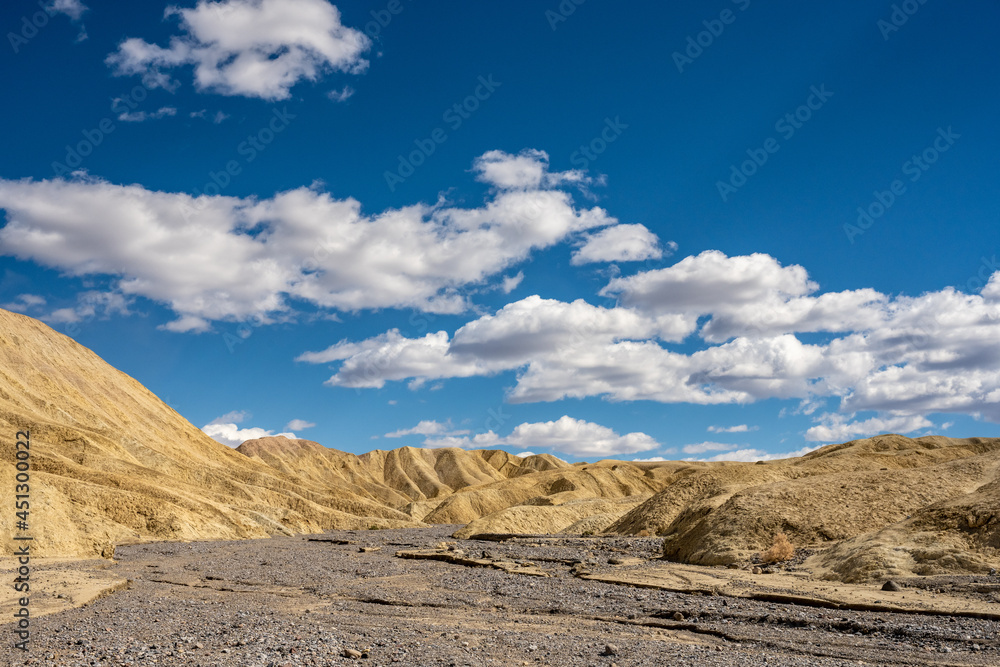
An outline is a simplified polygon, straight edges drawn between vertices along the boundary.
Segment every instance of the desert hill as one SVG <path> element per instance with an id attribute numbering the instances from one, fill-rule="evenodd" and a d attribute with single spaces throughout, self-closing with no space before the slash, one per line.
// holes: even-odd
<path id="1" fill-rule="evenodd" d="M 706 565 L 737 563 L 768 547 L 777 533 L 784 533 L 797 547 L 826 547 L 841 543 L 812 563 L 827 568 L 828 575 L 853 581 L 893 574 L 988 570 L 997 565 L 1000 510 L 997 473 L 1000 468 L 1000 439 L 952 439 L 935 436 L 912 439 L 897 435 L 886 435 L 825 447 L 799 458 L 755 464 L 733 463 L 698 471 L 673 484 L 605 529 L 609 533 L 637 534 L 641 530 L 664 536 L 664 559 Z"/>
<path id="2" fill-rule="evenodd" d="M 261 463 L 212 440 L 132 378 L 107 364 L 91 351 L 35 319 L 0 309 L 0 485 L 13 490 L 15 437 L 17 430 L 31 429 L 31 532 L 37 555 L 86 556 L 109 554 L 112 543 L 154 539 L 227 539 L 261 537 L 276 533 L 313 532 L 326 528 L 415 525 L 413 520 L 370 494 L 366 496 L 331 485 L 314 484 Z M 0 516 L 0 544 L 12 554 L 15 516 L 11 511 Z"/>
<path id="3" fill-rule="evenodd" d="M 885 576 L 982 572 L 1000 566 L 1000 439 L 880 436 L 825 447 L 799 458 L 756 463 L 634 462 L 609 460 L 571 465 L 547 454 L 521 458 L 501 450 L 423 449 L 408 447 L 355 455 L 307 441 L 273 437 L 244 442 L 236 451 L 215 442 L 130 377 L 107 364 L 89 350 L 32 318 L 0 310 L 0 483 L 14 488 L 14 437 L 18 430 L 31 429 L 31 530 L 38 555 L 80 556 L 111 555 L 113 544 L 145 540 L 232 539 L 324 530 L 459 524 L 458 538 L 480 533 L 593 533 L 661 536 L 665 560 L 704 565 L 744 563 L 769 546 L 777 533 L 784 533 L 795 546 L 813 550 L 804 567 L 824 578 L 859 582 Z M 13 549 L 14 514 L 0 515 L 3 548 Z"/>
<path id="4" fill-rule="evenodd" d="M 420 519 L 437 507 L 444 499 L 457 491 L 528 476 L 543 471 L 573 468 L 567 463 L 547 454 L 522 458 L 501 450 L 465 450 L 458 448 L 425 449 L 412 447 L 403 447 L 392 450 L 376 450 L 356 455 L 328 448 L 308 440 L 293 440 L 282 437 L 265 437 L 244 442 L 235 450 L 290 475 L 296 475 L 320 485 L 333 486 L 367 498 L 376 499 L 413 517 Z M 518 504 L 518 500 L 512 496 L 511 503 Z M 443 520 L 438 523 L 455 522 Z"/>

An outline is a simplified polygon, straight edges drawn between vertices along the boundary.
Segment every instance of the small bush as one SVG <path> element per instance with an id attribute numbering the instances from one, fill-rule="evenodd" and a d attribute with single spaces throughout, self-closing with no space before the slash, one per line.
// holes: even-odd
<path id="1" fill-rule="evenodd" d="M 647 529 L 642 529 L 642 530 L 638 532 L 637 536 L 640 537 L 649 537 L 651 532 Z"/>
<path id="2" fill-rule="evenodd" d="M 765 563 L 774 563 L 783 562 L 791 559 L 795 553 L 795 548 L 789 541 L 785 534 L 779 533 L 775 535 L 771 548 L 760 554 L 761 561 Z"/>
<path id="3" fill-rule="evenodd" d="M 586 530 L 581 533 L 581 536 L 586 537 L 592 536 L 595 534 L 594 531 L 590 530 Z"/>
<path id="4" fill-rule="evenodd" d="M 371 524 L 368 526 L 368 530 L 380 530 L 383 528 L 379 525 L 375 524 Z"/>

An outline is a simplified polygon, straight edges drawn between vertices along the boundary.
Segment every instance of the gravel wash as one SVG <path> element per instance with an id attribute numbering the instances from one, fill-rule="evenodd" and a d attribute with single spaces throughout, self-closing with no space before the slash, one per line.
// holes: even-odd
<path id="1" fill-rule="evenodd" d="M 0 664 L 81 667 L 170 665 L 256 667 L 351 665 L 473 666 L 502 665 L 548 665 L 556 667 L 659 665 L 820 666 L 861 665 L 1000 665 L 996 622 L 968 618 L 833 610 L 707 595 L 690 595 L 582 580 L 574 572 L 611 570 L 623 559 L 658 557 L 660 539 L 615 537 L 521 539 L 501 542 L 451 539 L 455 525 L 421 529 L 334 531 L 325 534 L 230 542 L 158 543 L 118 547 L 110 572 L 130 580 L 130 587 L 79 608 L 32 619 L 30 652 L 14 650 L 9 624 L 0 651 Z M 549 577 L 513 573 L 492 567 L 469 567 L 448 562 L 396 558 L 397 551 L 449 548 L 472 559 L 491 559 L 541 571 Z"/>

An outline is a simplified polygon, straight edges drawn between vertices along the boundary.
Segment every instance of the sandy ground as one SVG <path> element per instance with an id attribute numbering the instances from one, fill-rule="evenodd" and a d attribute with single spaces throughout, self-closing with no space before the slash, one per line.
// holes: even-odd
<path id="1" fill-rule="evenodd" d="M 997 576 L 904 581 L 900 592 L 814 581 L 795 571 L 757 575 L 741 570 L 671 565 L 658 560 L 660 539 L 621 537 L 533 537 L 498 542 L 450 539 L 455 525 L 423 529 L 355 531 L 233 542 L 161 543 L 118 547 L 115 561 L 33 562 L 31 649 L 26 654 L 13 648 L 12 626 L 1 624 L 0 665 L 175 665 L 277 667 L 288 665 L 619 665 L 999 665 Z M 3 619 L 10 618 L 11 595 L 4 596 Z"/>

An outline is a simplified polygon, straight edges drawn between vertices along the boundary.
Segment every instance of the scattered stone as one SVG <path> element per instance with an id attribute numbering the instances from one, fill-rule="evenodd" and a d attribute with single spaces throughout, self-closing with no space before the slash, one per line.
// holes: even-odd
<path id="1" fill-rule="evenodd" d="M 613 644 L 607 644 L 604 649 L 601 655 L 607 656 L 611 656 L 618 655 L 619 651 L 618 647 Z"/>
<path id="2" fill-rule="evenodd" d="M 355 649 L 345 648 L 343 651 L 343 656 L 348 658 L 355 659 L 361 659 L 363 655 L 361 651 L 353 650 Z"/>

